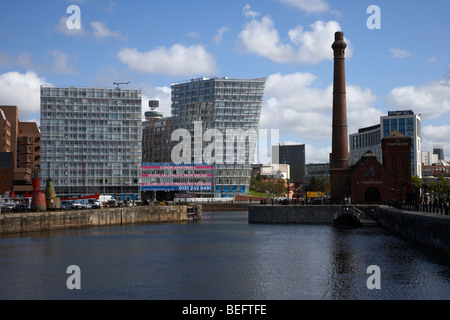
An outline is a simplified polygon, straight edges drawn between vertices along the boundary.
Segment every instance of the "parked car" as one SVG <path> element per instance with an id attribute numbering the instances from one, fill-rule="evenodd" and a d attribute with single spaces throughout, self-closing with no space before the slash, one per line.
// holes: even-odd
<path id="1" fill-rule="evenodd" d="M 24 212 L 29 211 L 31 210 L 31 206 L 28 204 L 17 204 L 17 205 L 13 207 L 12 211 L 17 212 Z"/>
<path id="2" fill-rule="evenodd" d="M 83 209 L 89 209 L 93 208 L 94 209 L 101 208 L 102 206 L 101 202 L 95 199 L 80 199 L 82 200 L 78 200 L 78 201 Z"/>
<path id="3" fill-rule="evenodd" d="M 60 208 L 64 210 L 73 209 L 79 209 L 81 208 L 81 204 L 78 203 L 74 200 L 65 200 L 60 202 Z"/>
<path id="4" fill-rule="evenodd" d="M 2 212 L 11 212 L 14 208 L 16 204 L 12 203 L 1 203 L 0 206 Z"/>

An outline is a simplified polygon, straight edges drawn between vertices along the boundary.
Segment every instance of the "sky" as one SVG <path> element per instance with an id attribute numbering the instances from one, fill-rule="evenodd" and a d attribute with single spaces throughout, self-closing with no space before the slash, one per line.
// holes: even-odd
<path id="1" fill-rule="evenodd" d="M 123 87 L 141 89 L 143 94 L 143 113 L 148 110 L 148 100 L 160 100 L 160 110 L 170 117 L 170 83 L 201 77 L 216 76 L 243 79 L 266 77 L 267 81 L 260 123 L 260 130 L 276 130 L 279 135 L 278 142 L 288 144 L 306 144 L 306 163 L 328 162 L 331 145 L 333 54 L 331 47 L 335 31 L 343 31 L 346 43 L 346 69 L 348 134 L 356 133 L 358 129 L 378 124 L 381 116 L 395 110 L 412 110 L 422 118 L 422 151 L 432 151 L 433 145 L 443 145 L 446 159 L 450 159 L 450 22 L 450 0 L 421 1 L 415 0 L 235 0 L 145 1 L 127 0 L 51 0 L 33 1 L 2 1 L 0 15 L 0 105 L 18 105 L 20 120 L 39 122 L 40 85 L 114 87 L 113 82 L 131 82 Z"/>

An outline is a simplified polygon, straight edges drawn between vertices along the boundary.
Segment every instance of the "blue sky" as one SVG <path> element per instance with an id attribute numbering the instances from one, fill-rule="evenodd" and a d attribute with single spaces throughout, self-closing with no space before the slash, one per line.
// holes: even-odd
<path id="1" fill-rule="evenodd" d="M 113 87 L 113 82 L 131 81 L 130 88 L 142 88 L 144 113 L 149 99 L 160 99 L 162 111 L 170 115 L 170 84 L 195 77 L 210 76 L 227 76 L 231 78 L 267 77 L 267 82 L 260 129 L 279 129 L 280 142 L 306 144 L 306 162 L 327 162 L 331 146 L 331 121 L 333 64 L 331 47 L 335 31 L 343 31 L 348 44 L 346 70 L 349 135 L 359 128 L 379 124 L 379 117 L 391 110 L 409 109 L 422 114 L 422 150 L 430 151 L 435 143 L 444 145 L 446 158 L 450 159 L 450 32 L 450 0 L 421 1 L 349 0 L 231 0 L 227 1 L 205 0 L 178 1 L 62 0 L 26 1 L 2 1 L 0 17 L 0 104 L 18 105 L 21 119 L 25 121 L 39 121 L 39 88 L 40 84 Z M 73 15 L 66 10 L 71 5 L 78 5 L 81 13 L 81 30 L 68 30 L 66 22 Z M 366 24 L 374 12 L 366 13 L 370 4 L 379 6 L 381 29 L 369 29 Z"/>

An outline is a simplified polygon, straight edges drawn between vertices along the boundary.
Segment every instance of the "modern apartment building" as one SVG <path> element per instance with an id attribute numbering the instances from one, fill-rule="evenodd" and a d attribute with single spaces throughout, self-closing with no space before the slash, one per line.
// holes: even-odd
<path id="1" fill-rule="evenodd" d="M 382 155 L 381 140 L 387 137 L 396 130 L 404 135 L 412 138 L 411 151 L 411 171 L 412 175 L 422 176 L 421 153 L 421 117 L 410 110 L 404 110 L 402 111 L 389 111 L 387 116 L 380 117 L 380 124 L 365 128 L 359 129 L 357 133 L 349 134 L 350 156 L 351 165 L 356 164 L 366 152 L 371 151 L 376 157 L 379 162 L 382 163 Z"/>
<path id="2" fill-rule="evenodd" d="M 41 86 L 41 185 L 45 185 L 48 177 L 52 179 L 58 196 L 62 198 L 82 195 L 103 194 L 110 194 L 125 200 L 129 198 L 138 199 L 140 195 L 140 182 L 142 155 L 142 120 L 141 105 L 142 95 L 140 89 L 104 88 L 87 87 L 83 88 L 75 87 L 61 87 Z"/>
<path id="3" fill-rule="evenodd" d="M 245 80 L 241 79 L 230 79 L 226 77 L 202 77 L 172 84 L 172 117 L 155 120 L 150 120 L 144 123 L 144 159 L 154 161 L 154 160 L 179 164 L 201 164 L 206 163 L 214 165 L 214 191 L 215 197 L 231 197 L 235 195 L 248 193 L 251 175 L 251 166 L 254 160 L 259 123 L 266 79 L 262 78 Z M 184 141 L 186 147 L 180 152 L 180 144 Z M 158 157 L 157 152 L 163 152 Z M 170 162 L 168 157 L 170 149 Z M 182 137 L 187 138 L 186 142 Z"/>

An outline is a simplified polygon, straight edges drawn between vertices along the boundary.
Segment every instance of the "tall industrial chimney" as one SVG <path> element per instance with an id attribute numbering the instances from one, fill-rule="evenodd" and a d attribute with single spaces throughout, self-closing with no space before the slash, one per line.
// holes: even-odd
<path id="1" fill-rule="evenodd" d="M 334 53 L 334 68 L 333 91 L 333 108 L 332 131 L 332 152 L 330 155 L 330 170 L 331 198 L 336 201 L 340 201 L 346 197 L 350 196 L 349 180 L 350 170 L 348 143 L 347 114 L 346 99 L 345 62 L 345 50 L 347 46 L 344 40 L 343 32 L 335 32 L 335 40 L 332 46 Z"/>

